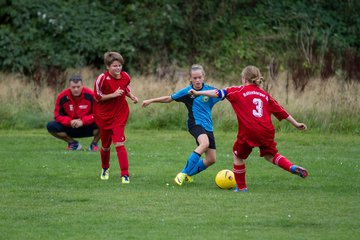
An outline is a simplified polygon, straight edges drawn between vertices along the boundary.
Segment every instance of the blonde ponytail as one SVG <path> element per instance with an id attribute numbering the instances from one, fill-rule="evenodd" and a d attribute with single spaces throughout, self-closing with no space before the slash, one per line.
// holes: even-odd
<path id="1" fill-rule="evenodd" d="M 242 72 L 242 77 L 249 81 L 249 82 L 254 84 L 258 86 L 262 84 L 264 80 L 264 79 L 262 76 L 260 71 L 257 67 L 253 66 L 250 65 L 250 66 L 245 67 Z"/>

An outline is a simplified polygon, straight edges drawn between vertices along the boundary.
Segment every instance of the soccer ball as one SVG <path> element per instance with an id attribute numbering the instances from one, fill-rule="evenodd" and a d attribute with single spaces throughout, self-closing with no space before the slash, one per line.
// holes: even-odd
<path id="1" fill-rule="evenodd" d="M 225 169 L 218 172 L 215 178 L 215 182 L 218 187 L 222 189 L 233 189 L 236 185 L 235 177 L 233 172 L 231 170 Z"/>

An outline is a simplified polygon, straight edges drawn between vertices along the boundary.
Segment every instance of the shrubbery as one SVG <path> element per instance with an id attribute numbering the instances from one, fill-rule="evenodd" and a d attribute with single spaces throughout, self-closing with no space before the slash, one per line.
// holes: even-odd
<path id="1" fill-rule="evenodd" d="M 203 63 L 215 75 L 231 78 L 239 73 L 244 66 L 249 64 L 258 65 L 274 79 L 284 70 L 289 71 L 297 89 L 304 90 L 309 78 L 319 76 L 326 78 L 337 75 L 345 79 L 360 79 L 360 51 L 359 41 L 360 37 L 360 1 L 321 1 L 313 0 L 289 1 L 268 1 L 264 0 L 226 1 L 217 0 L 191 1 L 170 0 L 116 1 L 98 0 L 62 1 L 52 0 L 44 1 L 6 0 L 0 2 L 0 71 L 20 72 L 32 77 L 37 82 L 47 81 L 51 86 L 64 82 L 64 71 L 68 68 L 74 68 L 92 65 L 98 67 L 103 66 L 102 57 L 104 52 L 108 50 L 120 51 L 126 59 L 128 71 L 139 74 L 154 74 L 171 65 L 186 67 L 195 62 Z"/>

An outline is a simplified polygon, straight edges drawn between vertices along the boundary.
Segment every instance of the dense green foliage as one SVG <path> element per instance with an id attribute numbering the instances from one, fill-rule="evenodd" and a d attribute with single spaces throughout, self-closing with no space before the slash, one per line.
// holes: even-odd
<path id="1" fill-rule="evenodd" d="M 47 79 L 48 83 L 55 84 L 62 79 L 65 69 L 72 67 L 81 67 L 91 65 L 98 67 L 102 66 L 102 56 L 105 51 L 112 50 L 121 52 L 126 58 L 128 71 L 153 74 L 170 66 L 186 67 L 190 64 L 197 62 L 205 64 L 213 73 L 229 76 L 239 73 L 241 68 L 249 64 L 259 65 L 265 71 L 268 66 L 271 77 L 276 78 L 279 71 L 290 70 L 296 88 L 302 90 L 311 76 L 321 76 L 325 78 L 336 74 L 343 78 L 360 79 L 359 65 L 360 61 L 360 14 L 360 1 L 349 1 L 301 0 L 296 1 L 242 0 L 210 0 L 202 1 L 156 0 L 131 1 L 85 0 L 74 1 L 40 0 L 0 0 L 0 71 L 21 72 L 31 76 L 37 81 Z"/>
<path id="2" fill-rule="evenodd" d="M 189 153 L 193 150 L 195 143 L 190 135 L 184 131 L 135 131 L 128 128 L 127 133 L 128 139 L 126 144 L 129 154 L 131 183 L 125 186 L 120 184 L 118 166 L 114 150 L 112 148 L 110 180 L 100 181 L 100 154 L 87 151 L 69 152 L 64 151 L 66 144 L 43 131 L 0 131 L 0 166 L 3 172 L 0 176 L 0 224 L 1 238 L 9 240 L 16 239 L 120 239 L 270 239 L 360 239 L 360 207 L 359 170 L 360 140 L 359 136 L 339 135 L 325 135 L 310 133 L 282 134 L 276 135 L 280 152 L 293 161 L 309 169 L 309 176 L 306 180 L 293 175 L 259 158 L 257 150 L 253 152 L 247 162 L 247 181 L 250 192 L 244 194 L 218 189 L 214 183 L 214 178 L 219 169 L 232 169 L 231 148 L 236 133 L 217 132 L 217 163 L 193 178 L 196 182 L 179 187 L 174 185 L 173 178 L 182 168 Z M 91 138 L 80 140 L 84 146 L 90 143 Z"/>

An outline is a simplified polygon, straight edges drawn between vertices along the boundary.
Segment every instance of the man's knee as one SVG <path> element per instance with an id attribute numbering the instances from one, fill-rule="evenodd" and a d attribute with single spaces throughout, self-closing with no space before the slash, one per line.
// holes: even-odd
<path id="1" fill-rule="evenodd" d="M 50 121 L 52 122 L 48 122 L 47 125 L 47 129 L 49 133 L 55 133 L 60 132 L 59 123 L 55 121 Z"/>

